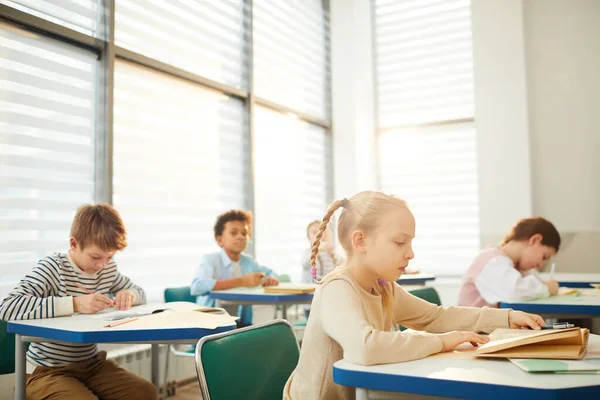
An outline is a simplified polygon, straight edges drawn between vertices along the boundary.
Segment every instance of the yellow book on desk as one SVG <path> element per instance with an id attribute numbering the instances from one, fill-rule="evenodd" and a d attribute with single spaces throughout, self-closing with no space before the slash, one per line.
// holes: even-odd
<path id="1" fill-rule="evenodd" d="M 497 329 L 490 334 L 490 342 L 477 348 L 475 355 L 481 357 L 520 358 L 537 359 L 569 359 L 574 360 L 581 359 L 585 356 L 589 335 L 589 330 L 576 327 L 567 329 L 535 330 L 501 329 Z"/>
<path id="2" fill-rule="evenodd" d="M 264 292 L 267 293 L 296 294 L 309 294 L 314 292 L 317 286 L 313 284 L 280 284 L 276 286 L 269 286 L 264 288 Z"/>

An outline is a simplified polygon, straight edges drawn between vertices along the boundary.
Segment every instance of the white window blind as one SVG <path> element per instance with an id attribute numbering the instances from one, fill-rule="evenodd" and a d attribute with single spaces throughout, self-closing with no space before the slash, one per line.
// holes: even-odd
<path id="1" fill-rule="evenodd" d="M 237 88 L 247 88 L 247 37 L 245 17 L 249 14 L 244 12 L 244 0 L 213 0 L 209 1 L 187 0 L 116 0 L 115 39 L 117 45 L 166 63 L 201 75 L 209 79 L 230 85 Z"/>
<path id="2" fill-rule="evenodd" d="M 442 125 L 434 127 L 392 130 L 380 134 L 378 142 L 381 168 L 380 177 L 383 190 L 396 194 L 407 200 L 416 220 L 416 237 L 414 241 L 415 258 L 410 265 L 425 272 L 443 275 L 459 275 L 469 266 L 479 249 L 479 228 L 476 162 L 476 144 L 475 131 L 471 123 Z"/>
<path id="3" fill-rule="evenodd" d="M 281 104 L 303 113 L 325 120 L 329 120 L 329 25 L 327 11 L 323 8 L 323 0 L 284 1 L 273 0 L 253 0 L 254 76 L 254 85 L 257 96 L 275 103 Z"/>
<path id="4" fill-rule="evenodd" d="M 101 19 L 99 11 L 100 7 L 98 1 L 100 0 L 0 0 L 0 4 L 4 4 L 37 17 L 45 19 L 57 24 L 62 25 L 79 32 L 92 36 L 98 36 L 98 24 Z"/>
<path id="5" fill-rule="evenodd" d="M 244 126 L 244 108 L 242 102 L 192 83 L 125 62 L 117 60 L 115 67 L 114 130 L 114 205 L 121 212 L 128 231 L 129 247 L 116 258 L 121 270 L 146 289 L 151 300 L 161 301 L 164 288 L 189 285 L 195 268 L 204 253 L 217 250 L 212 229 L 217 215 L 231 208 L 246 208 L 245 185 L 248 143 Z"/>
<path id="6" fill-rule="evenodd" d="M 4 296 L 39 259 L 51 252 L 68 250 L 70 226 L 77 206 L 94 200 L 95 91 L 97 56 L 89 52 L 0 23 L 0 135 L 0 299 Z"/>
<path id="7" fill-rule="evenodd" d="M 415 124 L 457 119 L 474 117 L 472 50 L 470 15 L 470 0 L 418 0 L 376 0 L 375 15 L 376 49 L 376 66 L 379 121 L 380 127 Z"/>
<path id="8" fill-rule="evenodd" d="M 469 0 L 411 0 L 375 0 L 376 65 L 379 128 L 385 130 L 378 135 L 380 178 L 382 189 L 398 194 L 409 202 L 417 220 L 417 236 L 414 243 L 416 256 L 411 265 L 426 272 L 448 275 L 459 275 L 469 266 L 479 249 L 479 229 L 477 179 L 476 134 L 473 123 L 467 120 L 474 118 L 473 73 Z"/>
<path id="9" fill-rule="evenodd" d="M 295 282 L 300 280 L 301 272 L 301 253 L 310 245 L 306 236 L 306 227 L 308 223 L 323 216 L 329 201 L 330 137 L 324 129 L 301 121 L 290 116 L 269 110 L 261 107 L 257 107 L 255 117 L 254 159 L 256 212 L 256 257 L 258 262 L 273 269 L 280 274 L 289 274 Z"/>

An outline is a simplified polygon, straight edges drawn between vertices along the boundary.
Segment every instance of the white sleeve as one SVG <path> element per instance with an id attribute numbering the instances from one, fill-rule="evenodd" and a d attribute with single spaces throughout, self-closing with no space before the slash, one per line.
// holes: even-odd
<path id="1" fill-rule="evenodd" d="M 506 257 L 498 256 L 491 259 L 481 272 L 475 279 L 475 285 L 481 296 L 484 300 L 490 304 L 494 304 L 503 301 L 513 301 L 530 300 L 549 296 L 548 287 L 534 275 L 528 275 L 523 277 L 519 271 L 515 269 L 511 260 Z"/>

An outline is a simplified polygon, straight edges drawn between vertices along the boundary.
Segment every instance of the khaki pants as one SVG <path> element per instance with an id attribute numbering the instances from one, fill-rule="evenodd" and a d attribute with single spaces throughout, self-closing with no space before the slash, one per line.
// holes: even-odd
<path id="1" fill-rule="evenodd" d="M 153 400 L 157 399 L 157 391 L 152 383 L 120 367 L 114 362 L 106 359 L 106 352 L 102 351 L 91 359 L 61 367 L 50 368 L 38 366 L 32 374 L 26 376 L 26 398 L 34 400 L 43 399 L 75 399 L 79 400 L 106 399 L 149 399 Z"/>

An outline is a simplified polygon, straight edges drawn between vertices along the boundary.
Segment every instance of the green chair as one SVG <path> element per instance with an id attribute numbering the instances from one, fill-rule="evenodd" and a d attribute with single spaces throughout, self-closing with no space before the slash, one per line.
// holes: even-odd
<path id="1" fill-rule="evenodd" d="M 180 301 L 196 303 L 196 297 L 192 295 L 189 285 L 184 287 L 168 288 L 164 289 L 164 300 L 166 303 Z M 169 351 L 166 358 L 164 380 L 165 378 L 165 383 L 163 387 L 167 388 L 169 363 L 169 352 L 173 353 L 175 356 L 194 357 L 194 346 L 186 345 L 168 345 Z"/>
<path id="2" fill-rule="evenodd" d="M 429 302 L 437 305 L 441 305 L 441 300 L 438 293 L 434 288 L 430 287 L 425 287 L 425 288 L 414 290 L 408 290 L 413 295 Z"/>
<path id="3" fill-rule="evenodd" d="M 424 300 L 439 306 L 441 305 L 441 300 L 438 293 L 434 288 L 430 287 L 426 287 L 420 289 L 412 290 L 408 290 L 409 293 Z M 403 331 L 407 328 L 398 324 L 398 330 Z"/>
<path id="4" fill-rule="evenodd" d="M 11 333 L 7 332 L 7 323 L 0 320 L 0 354 L 2 355 L 0 358 L 0 375 L 6 374 L 10 374 L 15 372 L 15 335 Z"/>
<path id="5" fill-rule="evenodd" d="M 203 400 L 245 399 L 250 400 L 281 400 L 285 384 L 297 364 L 299 356 L 299 348 L 289 323 L 283 319 L 268 322 L 201 338 L 196 347 L 195 358 L 199 383 Z"/>
<path id="6" fill-rule="evenodd" d="M 196 296 L 191 295 L 190 286 L 184 286 L 186 287 L 168 288 L 164 289 L 164 298 L 165 302 L 169 302 L 182 301 L 196 303 Z"/>

